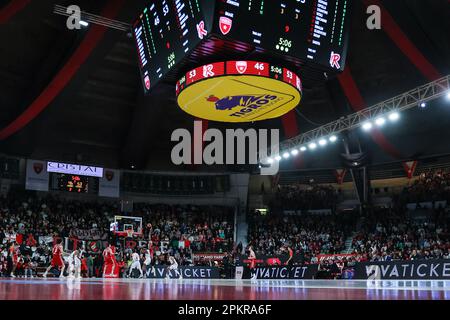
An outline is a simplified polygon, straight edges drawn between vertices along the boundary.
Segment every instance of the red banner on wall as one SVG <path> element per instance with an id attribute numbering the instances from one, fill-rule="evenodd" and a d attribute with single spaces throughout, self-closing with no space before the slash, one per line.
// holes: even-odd
<path id="1" fill-rule="evenodd" d="M 407 174 L 408 179 L 411 179 L 413 176 L 417 166 L 418 162 L 419 161 L 410 161 L 402 163 L 405 171 Z"/>
<path id="2" fill-rule="evenodd" d="M 343 184 L 346 173 L 346 169 L 337 169 L 335 170 L 335 174 L 337 181 L 337 182 L 339 185 Z"/>

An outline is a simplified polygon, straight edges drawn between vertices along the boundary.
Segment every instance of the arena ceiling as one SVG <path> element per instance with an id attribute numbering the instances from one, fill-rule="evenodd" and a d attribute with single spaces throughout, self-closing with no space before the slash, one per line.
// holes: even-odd
<path id="1" fill-rule="evenodd" d="M 131 164 L 144 169 L 170 169 L 171 133 L 177 128 L 192 128 L 194 119 L 176 107 L 173 84 L 161 83 L 149 97 L 143 95 L 133 39 L 124 32 L 93 27 L 79 31 L 68 31 L 64 18 L 53 13 L 53 5 L 79 5 L 84 11 L 131 23 L 143 7 L 142 0 L 51 1 L 47 0 L 0 0 L 0 120 L 0 153 L 31 158 L 77 162 L 113 167 L 129 168 Z M 245 125 L 227 125 L 209 122 L 209 128 L 280 128 L 283 137 L 290 137 L 386 99 L 448 74 L 450 70 L 450 2 L 446 0 L 354 0 L 346 71 L 340 76 L 317 86 L 305 88 L 303 100 L 297 109 L 283 118 Z M 361 132 L 356 133 L 364 149 L 370 153 L 372 161 L 376 163 L 450 153 L 450 105 L 444 101 L 435 101 L 424 110 L 414 109 L 405 113 L 398 124 L 385 129 L 376 138 Z M 339 166 L 342 145 L 338 144 L 288 164 L 286 169 L 317 167 L 330 168 Z M 371 4 L 381 5 L 383 30 L 368 30 L 366 26 L 366 7 Z"/>

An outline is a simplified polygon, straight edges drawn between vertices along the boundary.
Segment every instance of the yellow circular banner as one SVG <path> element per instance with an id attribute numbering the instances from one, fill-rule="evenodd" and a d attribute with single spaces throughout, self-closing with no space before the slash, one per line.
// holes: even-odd
<path id="1" fill-rule="evenodd" d="M 200 77 L 189 82 L 189 77 L 195 78 L 192 72 L 187 74 L 182 80 L 177 83 L 178 103 L 182 110 L 198 118 L 222 122 L 251 122 L 280 117 L 294 108 L 301 102 L 301 84 L 299 78 L 288 70 L 284 72 L 294 80 L 283 78 L 283 73 L 265 76 L 259 75 L 231 75 L 225 71 L 219 76 Z"/>

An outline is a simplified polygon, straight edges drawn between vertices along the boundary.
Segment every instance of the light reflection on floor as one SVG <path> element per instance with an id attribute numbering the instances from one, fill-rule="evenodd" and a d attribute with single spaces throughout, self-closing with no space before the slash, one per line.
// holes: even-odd
<path id="1" fill-rule="evenodd" d="M 450 300 L 450 281 L 434 280 L 401 280 L 397 281 L 379 280 L 257 280 L 207 280 L 123 279 L 89 279 L 75 280 L 34 278 L 36 279 L 0 279 L 0 300 L 100 300 L 104 299 L 113 300 L 165 300 L 169 299 L 188 300 L 298 300 L 306 299 L 324 300 Z"/>

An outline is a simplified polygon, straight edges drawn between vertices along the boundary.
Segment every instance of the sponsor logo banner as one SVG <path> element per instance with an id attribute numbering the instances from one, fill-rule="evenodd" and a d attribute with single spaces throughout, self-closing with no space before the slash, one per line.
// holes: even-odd
<path id="1" fill-rule="evenodd" d="M 108 236 L 107 233 L 97 229 L 73 229 L 71 233 L 71 236 L 80 240 L 106 240 Z"/>
<path id="2" fill-rule="evenodd" d="M 359 258 L 359 255 L 355 254 L 319 254 L 318 256 L 317 254 L 318 261 L 321 262 L 325 260 L 342 260 L 345 258 L 355 258 L 355 259 Z"/>
<path id="3" fill-rule="evenodd" d="M 257 279 L 313 279 L 316 274 L 318 270 L 318 265 L 305 265 L 301 266 L 295 266 L 273 267 L 261 267 L 255 268 L 254 273 L 257 277 Z"/>
<path id="4" fill-rule="evenodd" d="M 369 262 L 356 264 L 355 269 L 355 279 L 384 280 L 414 280 L 429 279 L 450 280 L 450 260 L 418 260 L 414 261 L 402 261 L 380 262 Z"/>
<path id="5" fill-rule="evenodd" d="M 26 175 L 26 186 L 25 186 L 27 190 L 44 191 L 49 191 L 49 175 L 46 169 L 46 163 L 42 161 L 33 160 L 29 159 L 27 160 Z"/>
<path id="6" fill-rule="evenodd" d="M 99 181 L 99 196 L 106 197 L 118 198 L 120 195 L 120 171 L 116 170 L 108 169 L 104 169 L 104 177 L 100 178 Z"/>
<path id="7" fill-rule="evenodd" d="M 226 254 L 218 253 L 197 253 L 193 254 L 194 261 L 197 262 L 201 260 L 202 259 L 205 261 L 209 262 L 210 261 L 222 261 Z"/>
<path id="8" fill-rule="evenodd" d="M 181 266 L 176 270 L 171 270 L 167 271 L 165 266 L 155 266 L 154 272 L 149 271 L 147 274 L 149 278 L 165 278 L 169 271 L 169 278 L 179 278 L 181 272 L 184 279 L 216 279 L 220 278 L 219 271 L 217 268 L 209 267 L 203 267 Z"/>
<path id="9" fill-rule="evenodd" d="M 86 176 L 99 177 L 103 177 L 103 168 L 90 166 L 86 166 L 74 164 L 70 164 L 54 162 L 47 162 L 47 171 L 49 172 L 58 173 L 73 174 Z"/>
<path id="10" fill-rule="evenodd" d="M 301 80 L 296 74 L 284 68 L 276 67 L 277 73 L 271 73 L 271 64 L 254 61 L 229 61 L 225 63 L 215 63 L 194 69 L 187 73 L 177 84 L 178 103 L 182 110 L 198 118 L 222 122 L 251 122 L 280 117 L 296 107 L 301 102 Z"/>

